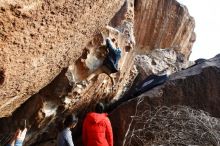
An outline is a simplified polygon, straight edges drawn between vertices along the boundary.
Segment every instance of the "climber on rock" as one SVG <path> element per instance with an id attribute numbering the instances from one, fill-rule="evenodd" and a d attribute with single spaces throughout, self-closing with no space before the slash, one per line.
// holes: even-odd
<path id="1" fill-rule="evenodd" d="M 107 50 L 107 54 L 103 62 L 103 65 L 93 73 L 87 78 L 87 81 L 89 81 L 94 77 L 100 74 L 100 73 L 104 73 L 108 75 L 110 77 L 112 84 L 113 89 L 114 87 L 114 81 L 113 79 L 110 75 L 113 73 L 115 73 L 119 71 L 118 63 L 121 57 L 121 49 L 119 48 L 113 47 L 113 43 L 110 38 L 107 38 L 106 40 L 106 44 L 105 46 Z"/>
<path id="2" fill-rule="evenodd" d="M 118 66 L 118 62 L 121 57 L 121 49 L 119 48 L 115 48 L 112 46 L 112 42 L 110 38 L 107 38 L 106 41 L 106 45 L 108 53 L 103 63 L 103 65 L 105 65 L 110 71 L 110 73 L 115 73 L 119 71 Z"/>

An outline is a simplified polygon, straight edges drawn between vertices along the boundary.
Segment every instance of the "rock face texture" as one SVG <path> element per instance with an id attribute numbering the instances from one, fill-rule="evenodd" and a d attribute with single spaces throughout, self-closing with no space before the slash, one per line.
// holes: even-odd
<path id="1" fill-rule="evenodd" d="M 71 63 L 75 62 L 82 52 L 82 50 L 85 46 L 98 31 L 105 27 L 122 5 L 123 1 L 118 0 L 106 1 L 99 0 L 95 1 L 67 1 L 63 0 L 57 1 L 54 0 L 50 1 L 33 0 L 29 1 L 13 1 L 7 0 L 0 3 L 0 53 L 1 83 L 0 94 L 1 98 L 0 105 L 1 110 L 0 115 L 2 117 L 10 115 L 15 109 L 32 95 L 48 84 L 61 72 L 62 68 L 67 67 Z M 93 17 L 89 16 L 93 13 Z"/>
<path id="2" fill-rule="evenodd" d="M 107 1 L 61 1 L 40 1 L 5 1 L 0 4 L 0 84 L 0 118 L 0 125 L 0 136 L 14 131 L 19 125 L 18 121 L 26 119 L 29 127 L 29 131 L 25 141 L 25 145 L 50 146 L 55 145 L 56 137 L 58 132 L 57 127 L 67 114 L 74 112 L 78 113 L 79 119 L 79 123 L 73 132 L 76 143 L 76 145 L 81 145 L 80 134 L 82 121 L 86 113 L 91 110 L 98 101 L 109 102 L 110 100 L 119 98 L 128 90 L 138 73 L 144 73 L 141 75 L 146 76 L 152 73 L 158 73 L 170 69 L 174 72 L 180 70 L 187 62 L 195 36 L 193 31 L 194 27 L 194 20 L 190 17 L 186 8 L 173 0 L 162 1 L 144 0 L 129 0 L 121 1 L 117 0 Z M 120 71 L 116 73 L 109 75 L 103 67 L 103 61 L 107 53 L 104 41 L 109 36 L 114 42 L 115 46 L 122 48 L 122 57 L 119 62 Z M 121 118 L 115 116 L 115 120 Z M 164 54 L 165 60 L 161 59 Z M 121 134 L 125 134 L 122 129 Z M 138 52 L 139 56 L 135 57 Z"/>
<path id="3" fill-rule="evenodd" d="M 104 100 L 108 101 L 117 96 L 124 92 L 124 86 L 128 85 L 135 76 L 135 70 L 133 70 L 134 47 L 133 24 L 133 15 L 127 13 L 131 11 L 125 11 L 124 15 L 128 15 L 130 17 L 123 17 L 119 19 L 123 22 L 115 28 L 109 26 L 99 31 L 82 49 L 82 54 L 75 62 L 70 64 L 68 68 L 63 68 L 61 72 L 52 82 L 30 98 L 23 104 L 9 117 L 0 119 L 1 123 L 4 125 L 1 129 L 0 135 L 7 132 L 12 131 L 20 124 L 16 122 L 26 119 L 29 126 L 29 133 L 26 138 L 26 145 L 39 145 L 51 139 L 56 139 L 57 133 L 57 123 L 63 120 L 64 116 L 71 112 L 78 112 L 82 120 L 86 112 L 90 110 L 93 104 L 100 100 Z M 103 44 L 105 37 L 110 37 L 114 42 L 114 44 L 122 50 L 122 56 L 119 62 L 120 72 L 109 75 L 103 69 L 103 61 L 106 56 L 107 51 Z M 126 2 L 122 8 L 133 9 L 134 4 L 131 2 Z M 110 23 L 114 24 L 114 20 Z M 115 17 L 120 17 L 116 15 Z"/>
<path id="4" fill-rule="evenodd" d="M 159 74 L 164 72 L 168 72 L 173 73 L 181 70 L 186 68 L 192 64 L 192 62 L 188 61 L 187 62 L 184 58 L 184 55 L 172 49 L 156 49 L 146 55 L 136 55 L 135 58 L 135 64 L 137 67 L 139 73 L 144 77 L 148 76 L 152 74 Z"/>
<path id="5" fill-rule="evenodd" d="M 211 116 L 220 118 L 220 110 L 219 106 L 220 102 L 220 92 L 219 88 L 220 84 L 220 57 L 219 55 L 202 63 L 188 68 L 184 70 L 178 72 L 171 75 L 169 80 L 163 85 L 156 87 L 152 90 L 145 93 L 139 97 L 131 100 L 123 104 L 115 110 L 113 112 L 110 116 L 114 131 L 115 145 L 118 146 L 128 145 L 128 142 L 133 143 L 130 141 L 129 134 L 131 136 L 132 131 L 134 127 L 134 124 L 138 124 L 138 127 L 143 127 L 143 123 L 135 123 L 133 119 L 136 118 L 140 118 L 143 113 L 150 109 L 150 111 L 159 106 L 164 106 L 183 105 L 191 107 L 195 109 L 203 110 L 211 114 Z M 151 115 L 149 115 L 144 118 L 149 119 Z M 149 134 L 149 140 L 152 138 Z M 137 117 L 138 114 L 140 117 Z"/>
<path id="6" fill-rule="evenodd" d="M 0 47 L 1 51 L 0 62 L 0 79 L 1 87 L 0 91 L 1 99 L 0 107 L 1 111 L 0 116 L 2 117 L 10 115 L 11 113 L 32 95 L 45 86 L 55 78 L 61 70 L 77 60 L 82 52 L 83 49 L 95 34 L 105 26 L 114 15 L 115 16 L 111 21 L 111 25 L 115 27 L 120 26 L 123 28 L 123 26 L 130 27 L 134 24 L 122 22 L 124 18 L 132 20 L 134 17 L 133 9 L 135 5 L 135 24 L 136 49 L 137 53 L 141 50 L 145 52 L 158 48 L 173 48 L 188 57 L 191 51 L 190 49 L 195 38 L 193 31 L 194 27 L 194 21 L 189 15 L 186 8 L 173 0 L 165 1 L 155 1 L 137 0 L 134 4 L 127 9 L 125 3 L 123 8 L 116 15 L 115 14 L 120 7 L 124 3 L 121 1 L 113 1 L 109 2 L 95 1 L 79 1 L 75 2 L 62 0 L 58 2 L 52 1 L 48 2 L 38 1 L 5 1 L 1 3 L 1 7 L 0 16 L 1 20 L 0 25 Z M 130 42 L 134 41 L 134 37 L 130 36 Z M 89 17 L 90 14 L 94 14 L 94 17 Z M 129 46 L 125 48 L 129 51 Z"/>
<path id="7" fill-rule="evenodd" d="M 192 45 L 195 40 L 195 36 L 194 31 L 195 24 L 194 19 L 190 16 L 186 7 L 180 4 L 174 0 L 135 0 L 135 35 L 138 52 L 144 52 L 159 48 L 171 48 L 182 53 L 187 59 L 191 52 Z"/>

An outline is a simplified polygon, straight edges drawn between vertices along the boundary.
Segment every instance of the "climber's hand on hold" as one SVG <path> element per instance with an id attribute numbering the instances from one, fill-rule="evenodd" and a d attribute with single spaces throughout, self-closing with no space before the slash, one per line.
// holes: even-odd
<path id="1" fill-rule="evenodd" d="M 106 44 L 109 44 L 107 43 L 111 44 L 111 39 L 112 38 L 108 37 L 106 39 Z"/>
<path id="2" fill-rule="evenodd" d="M 106 38 L 106 44 L 107 48 L 111 50 L 115 50 L 116 49 L 115 46 L 110 38 Z"/>

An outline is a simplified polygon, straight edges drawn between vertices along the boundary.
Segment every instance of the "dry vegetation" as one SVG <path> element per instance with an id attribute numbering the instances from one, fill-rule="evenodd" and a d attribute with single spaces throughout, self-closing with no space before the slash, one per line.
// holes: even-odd
<path id="1" fill-rule="evenodd" d="M 132 117 L 133 119 L 132 124 L 134 127 L 131 126 L 129 130 L 125 139 L 125 146 L 139 146 L 160 145 L 206 145 L 204 146 L 212 145 L 216 146 L 220 145 L 220 119 L 212 117 L 207 113 L 201 110 L 197 110 L 184 106 L 178 106 L 168 107 L 162 106 L 150 111 L 140 112 L 137 111 L 136 115 Z"/>

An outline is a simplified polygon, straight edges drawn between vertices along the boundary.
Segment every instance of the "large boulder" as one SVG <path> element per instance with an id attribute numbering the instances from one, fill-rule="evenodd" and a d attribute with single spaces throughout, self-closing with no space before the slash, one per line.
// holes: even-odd
<path id="1" fill-rule="evenodd" d="M 29 126 L 29 132 L 25 140 L 25 145 L 39 145 L 52 139 L 56 139 L 57 133 L 58 133 L 57 124 L 61 122 L 66 115 L 72 112 L 78 112 L 81 121 L 84 117 L 85 113 L 89 111 L 94 104 L 100 100 L 108 101 L 115 96 L 119 95 L 123 92 L 124 86 L 130 83 L 135 76 L 135 70 L 133 69 L 134 47 L 134 42 L 130 37 L 134 38 L 133 33 L 133 20 L 131 16 L 130 19 L 123 18 L 124 23 L 123 23 L 115 28 L 108 26 L 99 31 L 82 49 L 82 54 L 75 62 L 70 64 L 68 68 L 63 68 L 60 74 L 49 84 L 43 88 L 36 94 L 35 94 L 24 103 L 8 117 L 2 118 L 0 119 L 0 123 L 2 124 L 0 136 L 4 136 L 5 133 L 12 132 L 19 126 L 17 122 L 26 119 Z M 103 61 L 106 56 L 106 49 L 103 44 L 105 37 L 110 37 L 114 42 L 117 47 L 121 48 L 121 52 L 122 56 L 119 62 L 120 71 L 110 75 L 102 70 Z M 122 6 L 130 9 L 133 4 L 127 3 L 127 5 Z M 79 131 L 81 131 L 80 126 L 81 126 L 79 122 Z M 129 26 L 125 25 L 129 23 Z M 112 78 L 113 82 L 110 82 Z"/>
<path id="2" fill-rule="evenodd" d="M 111 19 L 111 25 L 123 31 L 123 26 L 131 27 L 135 26 L 136 47 L 135 48 L 136 52 L 148 52 L 156 48 L 171 48 L 182 53 L 187 59 L 191 51 L 191 46 L 195 39 L 194 31 L 194 19 L 190 17 L 186 7 L 181 5 L 174 0 L 164 1 L 154 1 L 138 0 L 134 2 L 130 0 L 125 3 L 122 1 L 81 1 L 28 1 L 12 1 L 6 0 L 0 4 L 1 9 L 0 14 L 1 21 L 0 22 L 0 47 L 1 51 L 0 58 L 0 94 L 1 98 L 0 105 L 0 117 L 8 116 L 31 96 L 47 85 L 60 73 L 62 69 L 67 67 L 78 60 L 83 53 L 83 49 L 92 38 L 100 32 Z M 134 42 L 134 36 L 130 35 L 130 42 Z M 126 46 L 126 53 L 130 50 L 130 46 Z M 128 23 L 124 23 L 125 18 L 131 21 Z M 135 16 L 135 23 L 132 22 Z M 89 16 L 93 13 L 93 17 Z"/>
<path id="3" fill-rule="evenodd" d="M 113 111 L 110 117 L 113 126 L 114 132 L 115 145 L 117 146 L 128 145 L 129 139 L 128 135 L 132 134 L 132 130 L 134 130 L 134 127 L 138 128 L 143 129 L 144 126 L 150 126 L 145 123 L 139 121 L 139 119 L 144 116 L 145 119 L 152 119 L 154 109 L 163 106 L 171 107 L 177 105 L 187 106 L 197 110 L 202 110 L 208 112 L 211 116 L 215 117 L 220 118 L 220 110 L 219 106 L 220 102 L 220 92 L 219 88 L 220 84 L 220 56 L 218 55 L 211 59 L 204 61 L 186 69 L 178 72 L 171 75 L 169 79 L 166 83 L 155 88 L 143 94 L 138 97 L 127 102 L 123 104 Z M 148 133 L 149 135 L 144 136 L 148 137 L 150 141 L 153 136 Z M 150 111 L 147 114 L 146 111 Z M 137 133 L 138 129 L 135 129 Z M 137 136 L 135 139 L 138 140 Z"/>
<path id="4" fill-rule="evenodd" d="M 1 117 L 8 116 L 0 119 L 0 136 L 13 131 L 18 127 L 17 121 L 22 121 L 26 119 L 29 126 L 29 131 L 25 141 L 25 145 L 56 145 L 49 142 L 55 141 L 58 132 L 56 125 L 62 121 L 66 115 L 73 112 L 77 112 L 80 120 L 74 132 L 74 138 L 79 140 L 76 144 L 81 145 L 80 138 L 81 124 L 86 113 L 90 111 L 98 101 L 108 102 L 112 99 L 120 98 L 131 86 L 138 72 L 134 64 L 134 58 L 137 52 L 145 55 L 156 48 L 166 49 L 167 48 L 183 55 L 184 61 L 187 61 L 189 53 L 190 47 L 187 48 L 188 51 L 183 51 L 187 43 L 191 45 L 194 39 L 190 39 L 193 34 L 194 22 L 189 15 L 187 9 L 175 1 L 171 0 L 163 1 L 162 5 L 169 5 L 180 10 L 187 19 L 183 21 L 178 17 L 179 13 L 175 12 L 175 17 L 166 21 L 178 22 L 178 32 L 176 27 L 169 27 L 169 33 L 172 39 L 178 39 L 175 44 L 179 45 L 178 49 L 173 48 L 172 40 L 164 46 L 147 47 L 142 47 L 144 41 L 137 40 L 135 44 L 135 33 L 139 39 L 139 28 L 145 36 L 140 39 L 151 38 L 152 33 L 148 33 L 148 26 L 154 26 L 155 24 L 150 21 L 138 21 L 139 19 L 148 17 L 145 12 L 147 7 L 149 12 L 158 12 L 165 9 L 156 1 L 149 1 L 154 5 L 153 10 L 147 1 L 143 0 L 140 1 L 126 0 L 123 5 L 123 1 L 94 1 L 90 2 L 72 1 L 47 1 L 43 2 L 39 1 L 32 3 L 16 1 L 4 4 L 0 14 L 3 24 L 12 12 L 16 11 L 16 16 L 12 15 L 19 24 L 14 26 L 6 31 L 3 36 L 9 34 L 4 40 L 0 39 L 0 47 L 4 44 L 2 56 L 0 61 L 4 66 L 0 67 L 0 81 L 1 85 L 0 94 L 3 95 L 0 103 Z M 102 71 L 97 72 L 102 66 L 103 60 L 106 54 L 106 50 L 102 48 L 105 37 L 111 37 L 115 44 L 122 49 L 122 57 L 119 62 L 120 71 L 114 74 L 108 75 Z M 160 31 L 160 33 L 153 38 L 159 37 L 164 35 L 164 31 Z M 20 9 L 30 12 L 23 16 L 23 10 L 20 14 Z M 186 28 L 186 35 L 179 35 Z M 161 18 L 165 17 L 163 13 L 158 13 Z M 11 43 L 14 39 L 18 39 L 15 44 Z M 164 13 L 171 14 L 167 8 Z M 152 17 L 154 23 L 158 20 Z M 16 46 L 17 43 L 24 47 Z M 104 27 L 105 24 L 110 26 Z"/>
<path id="5" fill-rule="evenodd" d="M 54 0 L 50 1 L 37 1 L 33 0 L 27 1 L 13 1 L 7 0 L 0 3 L 0 70 L 1 74 L 0 103 L 0 117 L 4 117 L 9 115 L 32 95 L 48 84 L 60 73 L 62 69 L 75 62 L 80 56 L 83 49 L 93 36 L 105 27 L 118 10 L 119 10 L 124 2 L 119 0 L 104 1 L 100 0 L 93 1 L 89 0 L 85 1 L 83 0 L 77 1 L 67 0 L 69 1 L 62 0 L 58 1 Z"/>

